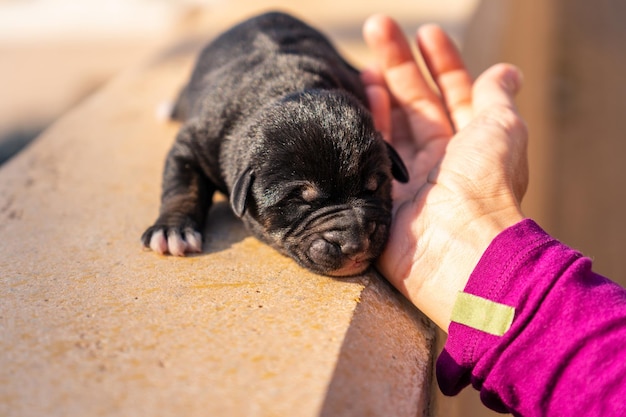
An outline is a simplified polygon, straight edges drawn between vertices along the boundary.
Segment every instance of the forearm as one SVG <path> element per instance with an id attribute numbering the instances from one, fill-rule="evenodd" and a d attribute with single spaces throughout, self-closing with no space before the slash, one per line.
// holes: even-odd
<path id="1" fill-rule="evenodd" d="M 515 308 L 515 317 L 509 330 L 502 336 L 495 336 L 454 322 L 450 325 L 448 342 L 437 364 L 438 381 L 444 393 L 454 395 L 471 382 L 481 393 L 482 400 L 492 408 L 527 416 L 552 415 L 623 415 L 626 387 L 626 290 L 591 271 L 591 261 L 554 240 L 529 220 L 518 224 L 499 235 L 489 247 L 469 279 L 464 291 Z"/>

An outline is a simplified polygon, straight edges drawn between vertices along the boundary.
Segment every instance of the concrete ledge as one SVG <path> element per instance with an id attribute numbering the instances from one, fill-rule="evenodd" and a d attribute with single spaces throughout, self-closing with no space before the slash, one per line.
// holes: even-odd
<path id="1" fill-rule="evenodd" d="M 178 126 L 158 123 L 153 112 L 160 101 L 173 97 L 190 70 L 193 50 L 180 48 L 123 75 L 52 126 L 24 152 L 0 168 L 0 416 L 412 416 L 429 414 L 432 326 L 377 274 L 340 280 L 312 275 L 249 236 L 223 202 L 214 206 L 203 255 L 186 258 L 165 258 L 140 249 L 139 234 L 156 217 L 163 160 Z"/>

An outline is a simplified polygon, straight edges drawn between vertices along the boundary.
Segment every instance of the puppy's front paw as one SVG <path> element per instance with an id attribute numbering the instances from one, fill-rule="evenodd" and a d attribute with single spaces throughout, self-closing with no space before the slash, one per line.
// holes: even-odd
<path id="1" fill-rule="evenodd" d="M 144 246 L 162 255 L 167 253 L 177 256 L 185 256 L 186 253 L 198 253 L 202 252 L 202 236 L 200 232 L 190 227 L 183 228 L 171 227 L 159 225 L 154 225 L 146 230 L 141 238 Z"/>

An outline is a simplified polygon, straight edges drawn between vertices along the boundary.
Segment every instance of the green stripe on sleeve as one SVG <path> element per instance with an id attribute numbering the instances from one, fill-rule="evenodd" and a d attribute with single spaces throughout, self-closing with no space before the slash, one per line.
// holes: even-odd
<path id="1" fill-rule="evenodd" d="M 452 311 L 451 321 L 468 326 L 473 328 L 493 335 L 500 336 L 504 335 L 511 326 L 515 312 L 515 308 L 502 304 L 474 295 L 462 292 L 459 292 Z"/>

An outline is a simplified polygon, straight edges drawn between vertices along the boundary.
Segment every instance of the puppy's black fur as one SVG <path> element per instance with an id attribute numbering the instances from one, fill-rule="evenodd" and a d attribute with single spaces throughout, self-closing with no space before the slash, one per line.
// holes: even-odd
<path id="1" fill-rule="evenodd" d="M 184 123 L 167 158 L 164 174 L 160 217 L 142 236 L 143 244 L 159 252 L 180 255 L 201 249 L 201 233 L 213 193 L 217 190 L 229 196 L 234 213 L 241 218 L 251 233 L 316 273 L 339 276 L 362 273 L 381 252 L 387 239 L 391 216 L 391 176 L 406 182 L 408 174 L 398 155 L 381 138 L 366 107 L 366 97 L 357 71 L 344 60 L 322 34 L 291 16 L 280 13 L 268 13 L 243 22 L 221 35 L 202 51 L 188 85 L 182 90 L 173 115 Z"/>

